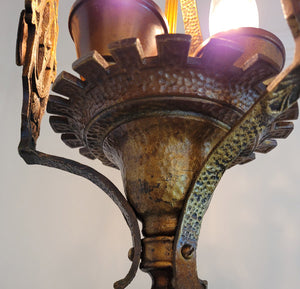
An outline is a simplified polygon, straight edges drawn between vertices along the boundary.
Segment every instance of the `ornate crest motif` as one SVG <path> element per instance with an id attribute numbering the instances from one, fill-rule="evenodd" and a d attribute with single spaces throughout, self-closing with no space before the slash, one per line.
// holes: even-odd
<path id="1" fill-rule="evenodd" d="M 39 135 L 40 125 L 41 119 L 45 111 L 48 99 L 51 84 L 54 80 L 56 75 L 56 48 L 58 33 L 58 25 L 57 21 L 58 13 L 58 0 L 25 0 L 25 9 L 21 12 L 17 39 L 16 60 L 17 64 L 23 67 L 23 90 L 22 127 L 22 138 L 20 146 L 23 146 L 24 142 L 35 148 L 36 141 Z"/>

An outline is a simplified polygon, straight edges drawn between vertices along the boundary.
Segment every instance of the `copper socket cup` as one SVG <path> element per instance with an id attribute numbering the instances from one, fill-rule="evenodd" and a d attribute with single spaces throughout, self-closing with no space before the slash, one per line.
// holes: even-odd
<path id="1" fill-rule="evenodd" d="M 194 56 L 196 57 L 200 57 L 203 50 L 207 44 L 211 39 L 221 39 L 231 41 L 233 45 L 235 45 L 240 48 L 243 52 L 241 56 L 234 64 L 237 67 L 242 67 L 246 60 L 250 59 L 253 57 L 259 56 L 269 60 L 268 61 L 273 67 L 279 71 L 283 68 L 285 60 L 285 49 L 281 41 L 275 35 L 270 32 L 263 29 L 251 27 L 240 27 L 242 28 L 234 29 L 218 33 L 212 36 L 199 47 Z M 222 51 L 219 53 L 222 54 Z"/>
<path id="2" fill-rule="evenodd" d="M 139 38 L 143 49 L 145 56 L 153 56 L 157 54 L 155 36 L 161 34 L 168 33 L 168 27 L 164 16 L 160 9 L 155 3 L 150 0 L 77 0 L 74 4 L 71 10 L 69 18 L 69 28 L 71 36 L 75 44 L 77 56 L 80 57 L 86 54 L 90 51 L 95 50 L 99 52 L 103 57 L 109 60 L 112 58 L 108 48 L 108 44 L 122 39 L 131 38 Z"/>

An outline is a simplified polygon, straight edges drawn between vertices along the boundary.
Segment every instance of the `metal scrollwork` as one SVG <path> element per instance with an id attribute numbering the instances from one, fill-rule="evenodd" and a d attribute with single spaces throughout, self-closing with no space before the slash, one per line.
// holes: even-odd
<path id="1" fill-rule="evenodd" d="M 117 128 L 140 119 L 150 119 L 158 116 L 167 118 L 181 116 L 180 120 L 191 117 L 195 118 L 208 114 L 222 130 L 226 131 L 225 138 L 221 138 L 214 151 L 205 160 L 206 165 L 192 180 L 198 178 L 190 192 L 184 209 L 175 241 L 173 266 L 174 288 L 201 289 L 206 288 L 206 282 L 197 278 L 195 253 L 202 219 L 218 181 L 225 170 L 238 163 L 242 164 L 252 160 L 255 151 L 266 153 L 275 146 L 272 138 L 287 137 L 293 128 L 287 120 L 295 119 L 298 110 L 293 101 L 284 102 L 289 104 L 276 112 L 277 107 L 271 112 L 264 112 L 268 106 L 264 97 L 270 94 L 265 90 L 259 92 L 253 88 L 263 79 L 279 73 L 269 69 L 269 64 L 256 57 L 251 67 L 241 72 L 231 66 L 226 72 L 227 77 L 231 72 L 231 81 L 237 81 L 237 87 L 225 81 L 221 81 L 215 76 L 204 76 L 202 69 L 215 72 L 220 66 L 211 66 L 211 57 L 206 54 L 209 49 L 205 50 L 200 58 L 188 57 L 189 45 L 189 36 L 172 34 L 157 36 L 158 57 L 144 58 L 139 41 L 135 39 L 127 39 L 111 44 L 111 52 L 117 64 L 109 65 L 97 52 L 93 52 L 77 60 L 73 65 L 74 70 L 83 77 L 84 81 L 66 72 L 61 73 L 56 80 L 53 91 L 64 96 L 51 96 L 47 110 L 54 115 L 50 117 L 50 123 L 55 132 L 62 133 L 62 140 L 70 147 L 78 147 L 81 154 L 99 159 L 106 165 L 117 167 L 118 162 L 114 162 L 116 154 L 112 147 L 122 142 L 122 138 L 116 132 L 116 138 L 108 140 L 108 135 Z M 283 100 L 282 95 L 291 96 L 291 86 L 296 91 L 298 78 L 292 77 L 284 80 L 288 87 L 276 90 Z M 232 104 L 233 98 L 237 109 L 232 109 L 232 105 L 226 106 L 217 105 L 214 101 L 220 99 L 224 103 Z M 261 74 L 256 79 L 251 72 L 260 67 Z M 234 61 L 241 56 L 240 52 L 233 49 Z M 231 48 L 226 41 L 222 39 L 222 46 Z M 213 58 L 221 57 L 217 51 Z M 123 170 L 123 162 L 119 168 Z M 155 208 L 160 205 L 157 201 Z M 176 127 L 177 132 L 180 123 Z"/>
<path id="2" fill-rule="evenodd" d="M 49 155 L 35 150 L 37 140 L 39 136 L 41 121 L 48 102 L 50 88 L 56 76 L 56 49 L 58 33 L 58 0 L 25 0 L 25 9 L 21 12 L 18 32 L 16 52 L 16 64 L 23 67 L 23 72 L 22 76 L 23 86 L 23 97 L 22 116 L 21 139 L 19 146 L 19 152 L 23 159 L 29 164 L 37 164 L 57 168 L 88 179 L 100 188 L 111 198 L 121 211 L 131 231 L 134 249 L 133 250 L 132 265 L 129 272 L 125 278 L 115 283 L 114 287 L 118 289 L 125 288 L 135 276 L 140 260 L 141 249 L 140 232 L 136 217 L 134 211 L 120 191 L 115 187 L 113 183 L 100 173 L 87 166 L 71 160 L 60 157 Z"/>
<path id="3" fill-rule="evenodd" d="M 56 76 L 56 49 L 58 33 L 57 13 L 58 4 L 58 0 L 49 0 L 45 1 L 35 0 L 25 0 L 25 9 L 21 12 L 17 39 L 16 60 L 17 64 L 23 67 L 23 73 L 22 77 L 23 83 L 23 92 L 22 123 L 22 138 L 20 146 L 23 147 L 23 142 L 28 142 L 30 146 L 35 147 L 36 141 L 39 135 L 41 119 L 45 111 L 48 99 L 50 87 Z"/>
<path id="4" fill-rule="evenodd" d="M 225 170 L 238 163 L 242 164 L 254 159 L 254 152 L 267 152 L 276 146 L 274 138 L 287 136 L 293 128 L 291 124 L 284 121 L 297 118 L 298 110 L 296 103 L 299 97 L 300 87 L 300 21 L 299 0 L 282 0 L 284 13 L 294 36 L 296 45 L 295 59 L 292 65 L 276 77 L 267 88 L 259 86 L 263 80 L 280 73 L 260 54 L 252 56 L 241 68 L 234 67 L 233 63 L 244 53 L 239 47 L 233 46 L 229 39 L 212 39 L 203 49 L 199 57 L 188 57 L 202 41 L 200 27 L 193 21 L 198 19 L 196 14 L 189 16 L 190 11 L 195 11 L 195 1 L 182 1 L 184 18 L 194 20 L 186 25 L 186 32 L 192 34 L 191 49 L 189 35 L 163 35 L 157 37 L 157 57 L 144 58 L 140 42 L 135 39 L 127 39 L 111 44 L 110 50 L 116 63 L 110 65 L 95 51 L 76 61 L 72 67 L 82 76 L 82 80 L 64 72 L 57 78 L 53 90 L 63 96 L 51 96 L 47 110 L 51 113 L 50 122 L 55 131 L 62 134 L 62 139 L 68 146 L 80 148 L 80 153 L 90 158 L 97 158 L 107 165 L 118 167 L 114 161 L 114 136 L 119 137 L 117 128 L 132 121 L 155 116 L 195 120 L 199 118 L 211 121 L 224 132 L 205 157 L 205 161 L 192 174 L 184 204 L 178 224 L 172 252 L 172 289 L 205 289 L 208 282 L 198 279 L 196 267 L 196 251 L 202 220 L 211 200 L 214 191 Z M 115 288 L 125 288 L 134 277 L 139 265 L 142 250 L 140 233 L 135 212 L 126 199 L 110 180 L 92 168 L 71 160 L 35 151 L 41 122 L 48 100 L 50 87 L 56 75 L 56 45 L 58 32 L 57 17 L 58 0 L 25 0 L 25 10 L 21 12 L 17 44 L 17 64 L 23 66 L 23 85 L 22 130 L 19 153 L 28 164 L 37 164 L 57 168 L 86 178 L 103 190 L 119 207 L 131 231 L 133 240 L 132 265 L 129 272 L 125 278 L 115 283 Z M 223 47 L 231 57 L 224 59 L 213 46 Z M 225 77 L 222 68 L 227 68 Z M 228 79 L 236 85 L 228 84 Z"/>
<path id="5" fill-rule="evenodd" d="M 296 51 L 294 61 L 291 66 L 277 76 L 268 87 L 266 94 L 261 97 L 235 126 L 230 131 L 219 144 L 211 153 L 195 180 L 184 208 L 174 244 L 174 281 L 176 289 L 186 288 L 187 289 L 201 289 L 206 288 L 206 282 L 198 279 L 196 269 L 196 251 L 202 220 L 209 205 L 215 189 L 225 170 L 230 167 L 234 161 L 247 146 L 255 140 L 256 135 L 260 134 L 278 117 L 283 114 L 294 105 L 295 105 L 300 95 L 300 70 L 299 41 L 296 41 Z M 282 3 L 286 18 L 289 24 L 295 39 L 299 39 L 299 34 L 294 32 L 300 30 L 300 22 L 291 21 L 291 19 L 299 19 L 299 0 L 290 1 L 284 0 Z M 189 282 L 186 282 L 186 272 L 189 272 Z M 187 247 L 190 253 L 187 258 L 185 252 Z"/>

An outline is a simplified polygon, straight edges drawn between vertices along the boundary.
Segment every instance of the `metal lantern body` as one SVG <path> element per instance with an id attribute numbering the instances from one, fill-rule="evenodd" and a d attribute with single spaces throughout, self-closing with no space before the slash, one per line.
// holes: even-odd
<path id="1" fill-rule="evenodd" d="M 129 256 L 132 261 L 131 269 L 125 278 L 115 283 L 115 288 L 125 288 L 133 278 L 140 262 L 142 270 L 149 272 L 153 280 L 152 289 L 205 289 L 208 282 L 198 279 L 196 267 L 196 249 L 202 221 L 216 187 L 225 170 L 237 164 L 243 164 L 253 160 L 256 152 L 267 153 L 276 146 L 275 138 L 286 138 L 294 128 L 290 121 L 298 117 L 297 101 L 300 89 L 299 50 L 297 45 L 295 61 L 287 71 L 282 73 L 268 86 L 263 83 L 279 73 L 283 66 L 285 57 L 283 45 L 274 35 L 261 29 L 247 28 L 220 33 L 198 46 L 201 35 L 167 34 L 167 28 L 160 11 L 151 1 L 139 0 L 79 0 L 74 5 L 70 18 L 70 29 L 79 57 L 72 67 L 82 78 L 63 72 L 55 80 L 53 91 L 63 96 L 40 96 L 35 77 L 36 51 L 40 51 L 45 35 L 37 29 L 43 27 L 32 18 L 32 25 L 36 25 L 37 32 L 33 38 L 23 37 L 27 32 L 25 22 L 21 22 L 19 34 L 19 64 L 24 65 L 23 80 L 25 84 L 21 142 L 19 148 L 20 153 L 29 165 L 36 163 L 61 169 L 85 177 L 97 185 L 108 194 L 121 210 L 132 232 L 133 244 Z M 81 154 L 91 159 L 99 159 L 106 165 L 119 169 L 122 175 L 126 199 L 108 179 L 91 168 L 70 160 L 40 153 L 35 148 L 41 116 L 48 100 L 47 111 L 51 114 L 50 123 L 55 132 L 62 134 L 62 141 L 72 148 L 79 148 Z M 288 19 L 294 19 L 297 11 L 292 5 L 300 1 L 284 1 Z M 27 62 L 24 57 L 23 44 L 31 39 L 32 57 Z M 137 218 L 142 220 L 144 239 L 141 240 Z M 53 36 L 56 22 L 48 22 L 53 25 L 46 31 Z M 54 12 L 58 2 L 47 2 L 50 6 Z M 23 16 L 32 15 L 33 6 Z M 55 65 L 51 65 L 51 73 L 55 75 Z M 43 2 L 37 8 L 44 12 Z M 45 86 L 49 85 L 51 78 L 47 78 Z M 189 14 L 183 10 L 184 19 Z M 37 111 L 37 103 L 42 104 Z M 300 34 L 294 33 L 296 39 Z M 291 27 L 296 28 L 293 21 Z"/>

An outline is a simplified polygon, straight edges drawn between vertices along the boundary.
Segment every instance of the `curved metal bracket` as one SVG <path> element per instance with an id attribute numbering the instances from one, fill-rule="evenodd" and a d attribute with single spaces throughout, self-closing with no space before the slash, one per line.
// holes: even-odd
<path id="1" fill-rule="evenodd" d="M 233 162 L 246 147 L 250 143 L 254 141 L 257 134 L 263 132 L 271 122 L 297 102 L 300 92 L 300 0 L 282 0 L 283 8 L 287 20 L 294 36 L 296 45 L 296 51 L 294 61 L 292 65 L 284 71 L 278 75 L 268 87 L 268 92 L 259 99 L 239 122 L 224 138 L 215 148 L 209 156 L 205 164 L 195 179 L 182 213 L 174 244 L 174 283 L 176 289 L 204 289 L 207 285 L 206 281 L 199 280 L 197 275 L 196 264 L 196 249 L 203 217 L 209 205 L 214 191 L 225 170 L 230 167 Z"/>
<path id="2" fill-rule="evenodd" d="M 36 144 L 39 134 L 41 121 L 48 101 L 50 87 L 56 75 L 56 48 L 58 32 L 57 16 L 58 0 L 25 0 L 25 10 L 21 11 L 17 42 L 16 59 L 17 65 L 23 66 L 23 72 L 22 76 L 23 84 L 23 97 L 22 116 L 21 139 L 19 146 L 19 153 L 27 164 L 37 164 L 60 169 L 85 178 L 89 180 L 100 188 L 111 198 L 121 211 L 130 229 L 134 248 L 133 253 L 132 264 L 129 272 L 125 278 L 115 283 L 114 287 L 118 289 L 123 289 L 132 281 L 135 276 L 140 261 L 141 249 L 141 241 L 140 232 L 135 212 L 120 191 L 116 188 L 114 184 L 102 174 L 87 166 L 71 160 L 56 156 L 50 155 L 36 151 Z"/>
<path id="3" fill-rule="evenodd" d="M 43 153 L 27 147 L 19 147 L 19 153 L 26 162 L 28 164 L 36 164 L 56 168 L 86 178 L 103 190 L 114 202 L 118 206 L 124 217 L 130 229 L 132 237 L 133 247 L 133 255 L 131 268 L 126 277 L 119 281 L 115 282 L 114 288 L 118 289 L 122 289 L 128 286 L 129 284 L 134 278 L 140 262 L 140 256 L 142 248 L 141 245 L 141 238 L 138 223 L 134 212 L 132 208 L 121 192 L 117 189 L 113 183 L 102 174 L 87 166 L 71 160 Z"/>

